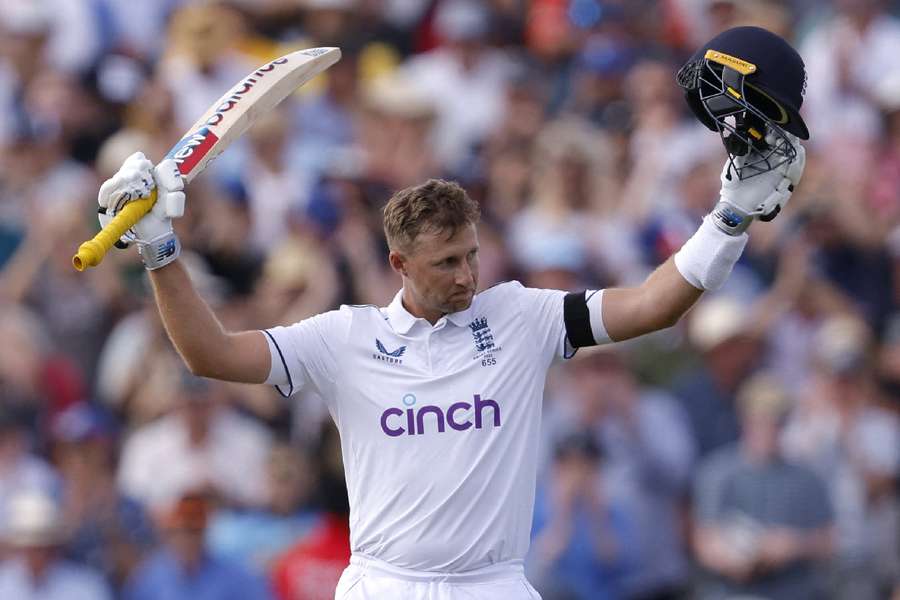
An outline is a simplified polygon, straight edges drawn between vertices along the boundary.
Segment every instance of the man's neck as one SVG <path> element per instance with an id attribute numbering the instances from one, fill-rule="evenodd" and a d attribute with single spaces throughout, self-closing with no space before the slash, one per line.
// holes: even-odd
<path id="1" fill-rule="evenodd" d="M 403 307 L 413 316 L 419 318 L 423 318 L 433 325 L 445 314 L 438 311 L 430 311 L 419 304 L 415 302 L 408 288 L 404 287 L 401 299 Z"/>

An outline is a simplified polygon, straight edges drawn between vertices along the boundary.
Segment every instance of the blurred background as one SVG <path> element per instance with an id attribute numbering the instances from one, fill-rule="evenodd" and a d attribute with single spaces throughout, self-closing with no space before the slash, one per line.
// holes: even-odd
<path id="1" fill-rule="evenodd" d="M 436 176 L 459 180 L 483 206 L 481 288 L 512 278 L 531 286 L 572 290 L 637 284 L 691 235 L 716 200 L 724 154 L 719 138 L 690 118 L 673 75 L 693 50 L 724 28 L 749 23 L 776 31 L 797 46 L 809 70 L 803 112 L 812 133 L 805 176 L 787 211 L 771 223 L 754 225 L 749 245 L 723 291 L 707 297 L 674 329 L 579 356 L 553 370 L 546 390 L 540 474 L 528 574 L 546 600 L 722 598 L 900 598 L 900 425 L 900 3 L 871 0 L 481 0 L 3 0 L 0 11 L 0 597 L 47 599 L 328 599 L 349 556 L 346 494 L 336 433 L 321 400 L 303 392 L 291 402 L 267 388 L 199 380 L 183 371 L 161 327 L 135 250 L 114 251 L 99 268 L 80 274 L 69 265 L 74 249 L 96 231 L 96 189 L 136 149 L 157 162 L 207 106 L 255 66 L 297 48 L 339 45 L 344 59 L 264 118 L 189 188 L 187 215 L 176 224 L 194 281 L 229 329 L 288 324 L 344 303 L 388 303 L 401 282 L 388 268 L 380 210 L 393 191 Z"/>

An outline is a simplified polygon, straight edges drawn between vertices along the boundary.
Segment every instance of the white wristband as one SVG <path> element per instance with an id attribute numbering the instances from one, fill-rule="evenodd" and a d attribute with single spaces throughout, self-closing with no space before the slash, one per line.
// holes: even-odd
<path id="1" fill-rule="evenodd" d="M 173 231 L 169 231 L 147 242 L 137 240 L 138 249 L 146 269 L 153 270 L 160 268 L 172 262 L 179 256 L 181 249 L 180 241 Z"/>
<path id="2" fill-rule="evenodd" d="M 709 291 L 715 291 L 723 285 L 741 255 L 749 237 L 746 233 L 733 236 L 724 232 L 712 222 L 712 217 L 708 215 L 698 230 L 682 247 L 674 256 L 675 265 L 686 281 L 696 288 Z"/>

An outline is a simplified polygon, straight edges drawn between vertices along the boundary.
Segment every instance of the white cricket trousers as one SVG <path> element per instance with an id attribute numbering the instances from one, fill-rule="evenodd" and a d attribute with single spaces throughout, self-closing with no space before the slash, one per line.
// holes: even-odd
<path id="1" fill-rule="evenodd" d="M 461 573 L 442 573 L 401 569 L 379 560 L 353 555 L 350 560 L 350 564 L 344 571 L 336 588 L 335 600 L 541 600 L 540 594 L 526 581 L 522 564 L 517 562 L 504 563 Z"/>

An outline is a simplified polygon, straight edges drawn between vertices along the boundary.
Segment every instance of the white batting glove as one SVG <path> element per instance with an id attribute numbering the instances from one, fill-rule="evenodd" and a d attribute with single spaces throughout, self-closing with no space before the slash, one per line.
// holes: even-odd
<path id="1" fill-rule="evenodd" d="M 98 194 L 99 213 L 98 217 L 102 228 L 114 218 L 129 201 L 149 196 L 153 189 L 157 188 L 157 200 L 150 211 L 121 238 L 117 246 L 126 247 L 132 242 L 136 243 L 145 266 L 150 270 L 157 269 L 175 260 L 180 253 L 180 243 L 173 230 L 171 219 L 183 216 L 184 206 L 184 184 L 175 160 L 164 160 L 156 168 L 140 151 L 127 158 L 119 171 L 102 185 Z"/>
<path id="2" fill-rule="evenodd" d="M 786 133 L 789 140 L 794 146 L 797 152 L 795 159 L 770 171 L 740 180 L 732 170 L 730 161 L 726 162 L 721 175 L 721 183 L 720 200 L 711 214 L 716 225 L 730 235 L 738 235 L 747 229 L 754 218 L 766 221 L 771 220 L 785 207 L 802 176 L 805 165 L 805 150 L 796 137 Z M 737 157 L 733 160 L 740 166 L 748 157 Z"/>

